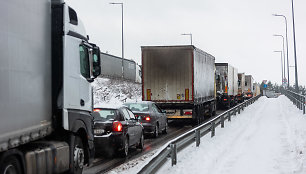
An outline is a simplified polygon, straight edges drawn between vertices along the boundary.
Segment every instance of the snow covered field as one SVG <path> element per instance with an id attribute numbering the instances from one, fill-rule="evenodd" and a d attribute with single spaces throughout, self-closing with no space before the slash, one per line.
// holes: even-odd
<path id="1" fill-rule="evenodd" d="M 130 102 L 141 101 L 141 84 L 129 81 L 123 81 L 119 79 L 97 78 L 92 84 L 94 93 L 94 107 L 112 107 L 117 106 L 123 104 L 121 103 Z"/>
<path id="2" fill-rule="evenodd" d="M 216 130 L 216 136 L 212 138 L 209 136 L 202 137 L 200 147 L 190 146 L 178 153 L 178 162 L 176 166 L 171 167 L 170 159 L 157 173 L 178 174 L 191 174 L 199 173 L 203 174 L 207 173 L 212 174 L 291 174 L 306 174 L 306 116 L 299 110 L 283 95 L 278 98 L 270 98 L 262 97 L 256 102 L 248 107 L 239 115 L 233 118 L 231 123 L 225 123 L 225 128 L 221 130 L 220 125 Z"/>

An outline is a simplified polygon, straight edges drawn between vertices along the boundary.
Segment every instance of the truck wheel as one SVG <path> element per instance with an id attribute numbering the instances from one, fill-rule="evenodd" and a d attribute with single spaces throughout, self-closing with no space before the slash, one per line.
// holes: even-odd
<path id="1" fill-rule="evenodd" d="M 83 170 L 84 164 L 84 160 L 85 156 L 84 151 L 84 147 L 81 138 L 79 136 L 75 136 L 74 141 L 71 145 L 73 147 L 71 152 L 73 157 L 73 161 L 72 166 L 69 172 L 70 173 L 77 174 L 81 174 Z"/>
<path id="2" fill-rule="evenodd" d="M 18 159 L 14 156 L 10 156 L 3 161 L 5 161 L 2 165 L 1 163 L 0 173 L 3 174 L 18 174 L 22 173 L 21 165 Z"/>
<path id="3" fill-rule="evenodd" d="M 124 140 L 123 144 L 123 148 L 120 152 L 121 156 L 123 157 L 127 157 L 128 156 L 129 146 L 128 137 L 125 137 Z"/>

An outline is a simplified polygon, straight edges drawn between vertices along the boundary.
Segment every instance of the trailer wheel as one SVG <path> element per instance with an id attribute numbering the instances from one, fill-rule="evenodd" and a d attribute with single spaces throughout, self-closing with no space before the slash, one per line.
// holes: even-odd
<path id="1" fill-rule="evenodd" d="M 16 157 L 17 156 L 10 156 L 5 159 L 3 164 L 1 164 L 0 173 L 3 174 L 18 174 L 22 173 L 22 170 L 21 165 L 19 161 Z"/>
<path id="2" fill-rule="evenodd" d="M 83 170 L 84 164 L 85 155 L 84 152 L 84 146 L 82 140 L 79 136 L 74 136 L 74 140 L 71 144 L 72 149 L 71 151 L 73 159 L 72 157 L 71 161 L 72 159 L 72 165 L 70 169 L 69 173 L 77 174 L 81 174 Z M 72 136 L 71 138 L 73 139 Z"/>

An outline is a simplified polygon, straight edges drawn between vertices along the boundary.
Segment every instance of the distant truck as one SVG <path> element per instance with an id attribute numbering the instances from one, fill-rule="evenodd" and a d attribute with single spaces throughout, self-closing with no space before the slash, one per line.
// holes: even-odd
<path id="1" fill-rule="evenodd" d="M 238 84 L 238 72 L 237 68 L 234 67 L 227 63 L 215 63 L 216 69 L 216 82 L 217 102 L 217 106 L 220 108 L 227 108 L 227 109 L 237 104 Z"/>
<path id="2" fill-rule="evenodd" d="M 76 12 L 61 0 L 44 0 L 14 1 L 0 1 L 0 38 L 1 42 L 0 47 L 1 62 L 0 67 L 0 148 L 0 174 L 16 173 L 35 174 L 58 173 L 82 173 L 83 167 L 93 161 L 94 153 L 94 145 L 92 109 L 92 89 L 90 84 L 100 73 L 100 48 L 88 42 L 88 38 L 83 25 Z"/>
<path id="3" fill-rule="evenodd" d="M 252 75 L 246 75 L 245 78 L 245 98 L 248 99 L 252 98 L 253 96 L 253 83 L 254 79 L 253 79 Z"/>
<path id="4" fill-rule="evenodd" d="M 237 102 L 240 103 L 244 101 L 245 89 L 245 73 L 238 73 L 238 91 L 237 98 Z"/>
<path id="5" fill-rule="evenodd" d="M 260 84 L 256 83 L 253 83 L 253 96 L 255 97 L 261 94 L 260 91 Z"/>
<path id="6" fill-rule="evenodd" d="M 191 45 L 186 46 L 145 46 L 141 47 L 142 53 L 142 100 L 147 101 L 155 101 L 160 107 L 166 111 L 168 120 L 193 120 L 195 123 L 199 123 L 203 121 L 205 116 L 215 115 L 216 111 L 216 106 L 214 85 L 215 59 L 213 56 Z"/>

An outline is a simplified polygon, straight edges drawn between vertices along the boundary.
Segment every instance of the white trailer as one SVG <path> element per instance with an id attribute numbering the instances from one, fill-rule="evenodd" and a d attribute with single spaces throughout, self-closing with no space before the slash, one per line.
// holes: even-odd
<path id="1" fill-rule="evenodd" d="M 238 93 L 238 72 L 237 68 L 234 67 L 227 63 L 215 63 L 216 69 L 216 90 L 218 95 L 217 98 L 218 102 L 218 106 L 224 108 L 228 108 L 235 105 L 237 102 L 236 98 Z"/>
<path id="2" fill-rule="evenodd" d="M 141 47 L 142 51 L 142 100 L 157 102 L 159 106 L 167 111 L 168 119 L 191 119 L 195 121 L 200 122 L 204 119 L 204 115 L 210 115 L 214 114 L 216 109 L 215 104 L 214 79 L 214 74 L 215 70 L 214 66 L 215 58 L 211 55 L 191 45 L 186 46 L 147 46 Z"/>

